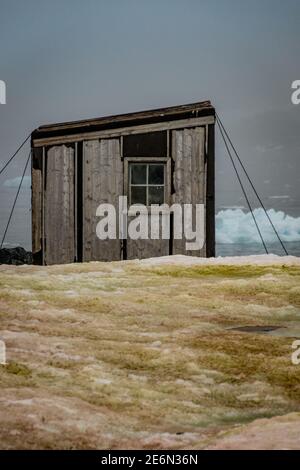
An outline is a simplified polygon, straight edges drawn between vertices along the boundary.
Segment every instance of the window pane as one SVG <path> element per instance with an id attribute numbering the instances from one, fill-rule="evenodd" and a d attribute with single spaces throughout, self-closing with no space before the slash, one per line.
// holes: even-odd
<path id="1" fill-rule="evenodd" d="M 150 186 L 148 187 L 149 195 L 149 205 L 154 204 L 163 204 L 164 202 L 164 186 Z"/>
<path id="2" fill-rule="evenodd" d="M 141 204 L 146 205 L 146 187 L 140 186 L 132 186 L 131 189 L 131 205 L 136 204 Z"/>
<path id="3" fill-rule="evenodd" d="M 132 164 L 131 167 L 131 184 L 146 184 L 146 165 L 142 164 Z"/>
<path id="4" fill-rule="evenodd" d="M 160 164 L 150 164 L 149 167 L 149 179 L 148 183 L 151 184 L 160 184 L 158 185 L 164 184 L 164 165 Z"/>

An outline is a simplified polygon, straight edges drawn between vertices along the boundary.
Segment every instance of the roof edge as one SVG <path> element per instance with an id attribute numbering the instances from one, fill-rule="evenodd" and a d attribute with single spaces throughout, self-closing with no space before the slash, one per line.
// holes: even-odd
<path id="1" fill-rule="evenodd" d="M 183 105 L 167 107 L 116 115 L 112 115 L 96 118 L 50 124 L 41 126 L 32 132 L 32 138 L 50 137 L 52 136 L 85 132 L 103 129 L 117 128 L 125 125 L 127 126 L 171 120 L 210 115 L 215 115 L 215 110 L 210 101 L 202 101 Z"/>

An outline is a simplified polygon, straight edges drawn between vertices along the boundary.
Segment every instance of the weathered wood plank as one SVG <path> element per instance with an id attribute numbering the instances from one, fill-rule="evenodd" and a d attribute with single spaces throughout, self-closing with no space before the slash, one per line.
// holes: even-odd
<path id="1" fill-rule="evenodd" d="M 33 146 L 36 147 L 65 144 L 75 142 L 107 138 L 114 138 L 126 135 L 157 131 L 180 129 L 206 125 L 210 124 L 214 124 L 215 120 L 214 116 L 204 116 L 206 117 L 191 118 L 167 122 L 124 127 L 116 129 L 110 129 L 92 132 L 85 132 L 76 134 L 36 139 L 33 140 Z"/>
<path id="2" fill-rule="evenodd" d="M 74 262 L 75 255 L 74 210 L 74 149 L 66 146 L 51 147 L 47 152 L 46 175 L 46 184 L 44 206 L 45 240 L 45 248 L 44 259 L 46 265 L 69 263 Z"/>
<path id="3" fill-rule="evenodd" d="M 206 219 L 207 223 L 206 228 L 206 241 L 207 257 L 215 257 L 215 125 L 209 125 L 207 131 L 208 152 L 207 155 L 207 174 L 205 178 L 206 186 L 206 208 L 207 214 Z"/>
<path id="4" fill-rule="evenodd" d="M 193 221 L 195 221 L 195 204 L 205 204 L 205 175 L 206 173 L 204 155 L 205 157 L 205 131 L 203 127 L 196 127 L 198 128 L 172 131 L 172 157 L 175 163 L 173 182 L 175 193 L 173 196 L 173 202 L 180 204 L 193 204 Z M 205 246 L 200 250 L 186 250 L 186 240 L 184 236 L 181 240 L 173 239 L 173 254 L 184 254 L 194 256 L 206 256 L 205 251 Z M 203 222 L 205 226 L 205 216 Z M 196 229 L 194 224 L 193 229 Z"/>
<path id="5" fill-rule="evenodd" d="M 168 107 L 146 110 L 110 116 L 104 116 L 97 118 L 88 119 L 76 121 L 56 123 L 40 126 L 37 131 L 58 131 L 86 127 L 86 126 L 90 128 L 91 125 L 109 125 L 114 124 L 114 125 L 128 122 L 144 120 L 148 118 L 165 118 L 168 116 L 177 117 L 179 118 L 183 114 L 190 113 L 193 115 L 197 116 L 201 113 L 207 113 L 211 115 L 214 109 L 210 101 L 199 102 L 186 104 Z"/>
<path id="6" fill-rule="evenodd" d="M 118 215 L 118 197 L 123 194 L 123 164 L 120 153 L 120 144 L 119 139 L 103 139 L 84 142 L 83 147 L 84 171 L 84 194 L 83 198 L 84 202 L 83 253 L 83 261 L 89 261 L 93 260 L 106 261 L 120 260 L 121 256 L 121 245 L 119 239 L 111 240 L 100 240 L 96 234 L 96 226 L 100 219 L 96 215 L 97 207 L 101 204 L 108 203 L 113 204 Z M 116 226 L 118 236 L 118 218 Z"/>
<path id="7" fill-rule="evenodd" d="M 31 178 L 32 193 L 31 194 L 31 204 L 32 212 L 31 210 L 32 224 L 32 251 L 34 259 L 34 262 L 41 261 L 41 256 L 36 260 L 35 257 L 39 252 L 41 254 L 42 246 L 42 149 L 34 149 L 32 157 Z"/>

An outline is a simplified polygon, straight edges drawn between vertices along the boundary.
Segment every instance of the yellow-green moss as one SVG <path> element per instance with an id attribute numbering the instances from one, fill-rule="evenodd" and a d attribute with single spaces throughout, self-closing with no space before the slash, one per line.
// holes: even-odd
<path id="1" fill-rule="evenodd" d="M 20 376 L 27 377 L 31 375 L 31 371 L 30 370 L 26 365 L 20 363 L 12 362 L 11 362 L 4 366 L 1 366 L 5 369 L 4 370 L 10 374 L 14 374 Z"/>

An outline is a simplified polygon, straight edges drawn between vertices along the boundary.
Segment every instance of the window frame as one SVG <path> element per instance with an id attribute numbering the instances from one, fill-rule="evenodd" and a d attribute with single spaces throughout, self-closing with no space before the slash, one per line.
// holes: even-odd
<path id="1" fill-rule="evenodd" d="M 170 158 L 166 157 L 151 157 L 147 158 L 143 157 L 124 157 L 124 195 L 126 195 L 128 199 L 128 205 L 130 208 L 131 204 L 131 174 L 130 170 L 131 164 L 142 164 L 147 165 L 147 176 L 148 172 L 149 165 L 154 164 L 164 164 L 164 185 L 156 184 L 148 184 L 148 176 L 145 184 L 139 184 L 133 186 L 147 187 L 146 200 L 146 207 L 150 209 L 152 205 L 148 205 L 148 188 L 152 186 L 164 186 L 164 200 L 162 204 L 169 204 L 170 192 L 170 177 L 169 179 L 170 171 Z"/>

